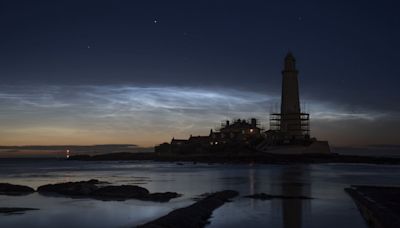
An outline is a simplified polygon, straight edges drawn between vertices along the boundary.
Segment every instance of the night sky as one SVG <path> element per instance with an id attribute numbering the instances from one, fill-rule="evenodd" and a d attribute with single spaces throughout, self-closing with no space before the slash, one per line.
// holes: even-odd
<path id="1" fill-rule="evenodd" d="M 281 86 L 281 73 L 284 55 L 290 50 L 296 58 L 299 71 L 300 93 L 303 110 L 311 113 L 311 135 L 337 146 L 362 146 L 374 144 L 397 144 L 400 140 L 400 93 L 398 89 L 400 82 L 400 3 L 396 1 L 315 1 L 164 1 L 120 1 L 116 0 L 76 1 L 39 1 L 0 0 L 0 145 L 34 145 L 131 143 L 143 146 L 151 146 L 174 138 L 186 138 L 190 135 L 208 135 L 210 128 L 217 128 L 224 119 L 258 117 L 264 127 L 268 129 L 269 112 L 278 110 Z"/>

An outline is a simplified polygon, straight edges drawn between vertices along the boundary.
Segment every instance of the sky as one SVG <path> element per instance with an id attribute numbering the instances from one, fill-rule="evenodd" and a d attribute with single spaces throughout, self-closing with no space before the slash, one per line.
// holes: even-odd
<path id="1" fill-rule="evenodd" d="M 226 119 L 257 117 L 266 130 L 269 126 L 269 113 L 279 109 L 283 58 L 290 50 L 296 58 L 299 71 L 300 95 L 303 110 L 311 114 L 311 135 L 337 146 L 354 146 L 398 144 L 400 140 L 400 94 L 398 90 L 400 73 L 400 26 L 399 1 L 344 1 L 256 1 L 215 1 L 161 1 L 96 0 L 40 1 L 0 0 L 0 145 L 52 145 L 75 144 L 79 145 L 125 143 L 148 147 L 176 138 L 186 138 L 190 135 L 207 135 L 211 128 L 216 129 Z"/>

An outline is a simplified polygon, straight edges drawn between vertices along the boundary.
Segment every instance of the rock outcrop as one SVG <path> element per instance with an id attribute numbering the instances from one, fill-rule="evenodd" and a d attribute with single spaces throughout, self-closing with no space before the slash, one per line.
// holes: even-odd
<path id="1" fill-rule="evenodd" d="M 98 189 L 98 188 L 97 184 L 101 183 L 95 179 L 93 179 L 88 181 L 70 182 L 63 183 L 51 184 L 41 186 L 36 190 L 41 194 L 54 194 L 54 193 L 63 195 L 72 196 L 87 196 L 91 195 L 94 191 Z"/>
<path id="2" fill-rule="evenodd" d="M 345 188 L 345 190 L 352 198 L 359 209 L 361 214 L 371 228 L 396 228 L 400 227 L 400 187 L 378 186 L 351 186 L 351 188 Z"/>
<path id="3" fill-rule="evenodd" d="M 148 190 L 142 187 L 131 185 L 123 185 L 119 186 L 107 186 L 100 188 L 95 191 L 94 191 L 92 195 L 96 197 L 103 198 L 127 199 L 131 199 L 132 198 L 136 199 L 140 199 L 144 198 L 150 194 Z"/>
<path id="4" fill-rule="evenodd" d="M 210 217 L 213 211 L 227 202 L 238 195 L 238 191 L 226 190 L 211 194 L 195 203 L 187 207 L 175 210 L 164 216 L 148 223 L 137 227 L 144 228 L 168 228 L 172 227 L 177 228 L 198 228 L 203 227 L 207 224 Z"/>
<path id="5" fill-rule="evenodd" d="M 32 208 L 22 208 L 6 207 L 0 207 L 0 213 L 5 214 L 22 214 L 27 211 L 35 210 L 39 210 L 40 209 Z"/>
<path id="6" fill-rule="evenodd" d="M 0 183 L 0 195 L 8 195 L 15 196 L 26 195 L 34 192 L 35 191 L 33 188 L 26 186 L 20 185 L 16 185 L 5 183 Z"/>
<path id="7" fill-rule="evenodd" d="M 177 193 L 173 192 L 155 193 L 151 193 L 145 188 L 133 185 L 127 185 L 115 186 L 111 185 L 107 186 L 98 186 L 99 184 L 103 184 L 106 182 L 101 182 L 97 180 L 93 179 L 88 181 L 70 182 L 54 184 L 50 184 L 41 186 L 36 190 L 41 194 L 46 195 L 54 195 L 54 194 L 72 197 L 85 198 L 92 198 L 102 200 L 120 200 L 135 199 L 149 201 L 163 202 L 167 202 L 174 198 L 180 197 L 181 195 Z"/>

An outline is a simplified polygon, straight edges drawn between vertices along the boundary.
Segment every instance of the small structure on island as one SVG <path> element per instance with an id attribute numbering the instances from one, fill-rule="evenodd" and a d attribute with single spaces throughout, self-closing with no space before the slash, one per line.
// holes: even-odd
<path id="1" fill-rule="evenodd" d="M 255 145 L 254 142 L 259 142 L 263 140 L 263 134 L 262 130 L 259 126 L 258 119 L 253 118 L 249 120 L 242 119 L 238 119 L 231 121 L 227 120 L 222 124 L 220 129 L 216 130 L 211 129 L 208 136 L 194 136 L 190 135 L 189 139 L 177 139 L 173 138 L 170 143 L 164 143 L 159 145 L 155 147 L 155 152 L 165 152 L 184 153 L 207 152 L 212 147 L 216 147 L 220 148 L 229 145 Z"/>
<path id="2" fill-rule="evenodd" d="M 239 142 L 248 143 L 252 140 L 261 137 L 262 130 L 259 126 L 259 124 L 256 118 L 252 118 L 249 122 L 243 119 L 238 119 L 233 121 L 232 123 L 228 120 L 223 124 L 221 124 L 221 128 L 217 131 L 210 130 L 210 141 L 211 145 L 223 144 L 228 143 L 235 142 Z"/>
<path id="3" fill-rule="evenodd" d="M 282 89 L 280 113 L 270 113 L 270 130 L 263 132 L 256 118 L 251 118 L 249 121 L 241 119 L 234 120 L 233 122 L 227 121 L 222 125 L 220 129 L 215 131 L 211 129 L 209 136 L 190 136 L 187 140 L 173 138 L 170 143 L 164 143 L 155 147 L 155 152 L 190 153 L 216 152 L 215 147 L 219 150 L 237 150 L 241 148 L 249 148 L 254 151 L 261 152 L 285 154 L 324 153 L 331 152 L 327 141 L 318 141 L 314 138 L 310 138 L 310 115 L 301 111 L 298 78 L 298 71 L 296 67 L 296 61 L 293 55 L 289 51 L 284 60 L 284 68 L 282 72 Z"/>

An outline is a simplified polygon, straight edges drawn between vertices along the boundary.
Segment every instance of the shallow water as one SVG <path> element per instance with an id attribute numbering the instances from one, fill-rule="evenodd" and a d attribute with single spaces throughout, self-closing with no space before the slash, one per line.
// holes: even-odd
<path id="1" fill-rule="evenodd" d="M 131 227 L 159 217 L 174 209 L 194 203 L 192 198 L 204 193 L 227 189 L 237 190 L 242 195 L 214 211 L 209 227 L 282 227 L 289 228 L 312 227 L 366 227 L 365 223 L 351 199 L 343 190 L 347 186 L 358 184 L 381 185 L 400 185 L 400 166 L 337 164 L 305 165 L 223 165 L 191 164 L 177 165 L 173 163 L 138 162 L 87 162 L 81 161 L 18 159 L 0 159 L 0 182 L 28 185 L 35 188 L 43 184 L 70 181 L 88 180 L 94 178 L 116 184 L 130 184 L 139 185 L 148 189 L 152 192 L 174 191 L 184 194 L 183 197 L 175 199 L 168 203 L 160 203 L 131 200 L 118 202 L 87 199 L 75 199 L 60 197 L 45 197 L 36 193 L 25 196 L 0 196 L 0 207 L 29 207 L 41 209 L 16 215 L 0 215 L 0 227 Z M 311 196 L 316 199 L 308 200 L 291 199 L 287 200 L 276 199 L 264 201 L 244 198 L 242 196 L 262 192 L 275 194 Z"/>

